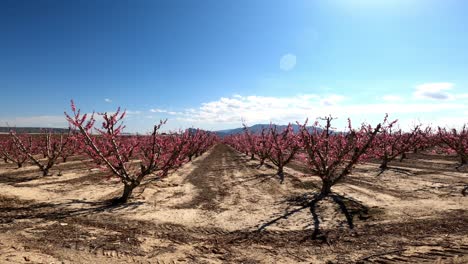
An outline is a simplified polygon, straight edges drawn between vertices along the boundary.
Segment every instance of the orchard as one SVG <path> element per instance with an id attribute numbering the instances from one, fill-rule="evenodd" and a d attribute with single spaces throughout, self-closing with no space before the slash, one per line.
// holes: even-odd
<path id="1" fill-rule="evenodd" d="M 130 134 L 125 132 L 126 111 L 118 108 L 113 112 L 84 113 L 73 102 L 63 116 L 69 126 L 68 131 L 43 130 L 39 133 L 18 132 L 13 127 L 8 134 L 0 134 L 0 183 L 5 194 L 0 197 L 4 231 L 20 224 L 38 236 L 29 245 L 43 253 L 46 245 L 80 251 L 83 257 L 99 249 L 109 263 L 120 258 L 127 262 L 142 261 L 147 258 L 172 259 L 157 249 L 166 246 L 186 257 L 193 253 L 198 259 L 207 254 L 210 259 L 217 256 L 232 262 L 242 261 L 242 252 L 261 252 L 261 262 L 270 262 L 266 248 L 271 246 L 283 262 L 300 262 L 325 252 L 327 258 L 332 259 L 328 248 L 322 249 L 322 243 L 348 256 L 346 261 L 363 263 L 386 260 L 396 257 L 412 262 L 423 259 L 426 255 L 410 251 L 423 232 L 428 233 L 420 242 L 426 247 L 441 235 L 453 237 L 453 243 L 443 244 L 428 255 L 429 261 L 441 256 L 445 259 L 467 253 L 468 248 L 460 246 L 466 238 L 466 213 L 468 142 L 468 124 L 455 128 L 434 127 L 418 124 L 407 130 L 401 129 L 398 120 L 383 116 L 381 122 L 354 124 L 349 118 L 346 129 L 334 129 L 336 117 L 327 116 L 281 126 L 272 123 L 255 130 L 244 122 L 240 133 L 221 136 L 214 132 L 196 128 L 174 131 L 165 130 L 166 120 L 155 123 L 148 134 Z M 376 254 L 372 247 L 360 248 L 354 245 L 383 242 L 391 248 Z M 394 241 L 393 236 L 404 238 L 405 242 Z M 429 212 L 440 216 L 427 218 Z M 352 243 L 353 253 L 345 244 Z M 307 248 L 313 248 L 314 253 L 306 253 Z M 37 228 L 36 221 L 44 224 Z"/>

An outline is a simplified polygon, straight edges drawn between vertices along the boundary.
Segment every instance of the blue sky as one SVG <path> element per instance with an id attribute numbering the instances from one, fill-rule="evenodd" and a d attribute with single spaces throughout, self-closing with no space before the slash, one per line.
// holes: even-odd
<path id="1" fill-rule="evenodd" d="M 118 105 L 130 111 L 127 121 L 128 131 L 145 131 L 161 118 L 168 118 L 168 130 L 193 126 L 211 129 L 240 127 L 242 117 L 250 124 L 271 122 L 284 123 L 331 114 L 338 117 L 338 127 L 349 117 L 357 121 L 379 122 L 385 113 L 401 120 L 403 127 L 417 120 L 435 125 L 455 126 L 468 121 L 468 9 L 468 2 L 449 0 L 391 0 L 268 1 L 253 0 L 225 1 L 214 0 L 198 1 L 104 1 L 4 1 L 0 2 L 0 125 L 33 126 L 67 126 L 62 112 L 69 109 L 69 100 L 73 98 L 84 111 L 113 111 Z"/>

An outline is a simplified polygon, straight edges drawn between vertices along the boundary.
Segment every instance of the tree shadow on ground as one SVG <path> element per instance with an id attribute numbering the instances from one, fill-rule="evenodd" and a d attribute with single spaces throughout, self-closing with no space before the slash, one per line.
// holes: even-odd
<path id="1" fill-rule="evenodd" d="M 106 179 L 106 174 L 101 172 L 91 172 L 93 173 L 86 174 L 82 176 L 68 179 L 58 180 L 57 178 L 53 178 L 49 176 L 45 176 L 29 177 L 31 179 L 27 179 L 23 177 L 25 179 L 17 179 L 16 182 L 10 180 L 8 183 L 13 186 L 18 187 L 31 187 L 48 186 L 61 185 L 59 184 L 73 185 L 75 189 L 77 184 L 85 185 L 94 184 L 110 184 Z M 26 181 L 31 181 L 36 179 L 40 179 L 42 178 L 48 181 L 29 183 Z"/>
<path id="2" fill-rule="evenodd" d="M 277 175 L 276 174 L 266 173 L 259 173 L 249 177 L 245 178 L 241 180 L 236 181 L 231 184 L 234 186 L 241 185 L 245 183 L 252 182 L 262 183 L 274 178 L 276 178 Z"/>
<path id="3" fill-rule="evenodd" d="M 71 200 L 61 203 L 34 203 L 27 201 L 19 200 L 15 199 L 3 198 L 0 204 L 0 215 L 1 223 L 6 223 L 21 219 L 39 219 L 54 220 L 83 215 L 88 215 L 103 212 L 113 212 L 129 208 L 132 209 L 136 208 L 144 203 L 141 202 L 129 202 L 125 204 L 113 205 L 111 200 L 101 201 L 93 201 Z"/>
<path id="4" fill-rule="evenodd" d="M 6 173 L 0 175 L 0 184 L 6 184 L 14 186 L 14 185 L 34 180 L 39 179 L 44 176 L 41 175 L 43 174 L 38 170 L 25 171 L 23 170 L 15 170 L 17 171 L 13 171 Z"/>
<path id="5" fill-rule="evenodd" d="M 365 206 L 360 202 L 350 197 L 348 197 L 336 193 L 332 193 L 326 197 L 322 197 L 317 193 L 308 193 L 306 194 L 292 197 L 284 201 L 289 205 L 285 212 L 281 215 L 270 220 L 259 227 L 255 232 L 260 232 L 272 225 L 297 213 L 307 209 L 309 210 L 313 221 L 313 232 L 310 238 L 314 240 L 318 239 L 328 243 L 327 235 L 321 231 L 320 225 L 321 223 L 319 215 L 317 212 L 317 206 L 319 202 L 329 197 L 338 207 L 341 213 L 345 216 L 347 225 L 352 230 L 354 227 L 353 217 L 357 215 L 362 220 L 369 218 L 369 208 Z M 290 209 L 295 206 L 297 208 Z"/>

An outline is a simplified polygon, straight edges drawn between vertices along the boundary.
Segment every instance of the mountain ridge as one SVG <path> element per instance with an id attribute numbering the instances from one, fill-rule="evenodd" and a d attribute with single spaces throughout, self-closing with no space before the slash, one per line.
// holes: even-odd
<path id="1" fill-rule="evenodd" d="M 239 128 L 228 129 L 213 131 L 215 133 L 219 136 L 221 137 L 243 133 L 244 129 L 243 127 L 239 127 Z M 247 127 L 250 132 L 256 134 L 256 133 L 260 133 L 264 128 L 266 129 L 270 127 L 270 124 L 257 124 Z M 272 126 L 276 126 L 276 127 L 278 131 L 282 131 L 287 128 L 288 125 L 281 125 L 271 124 Z M 296 124 L 291 124 L 294 132 L 298 132 L 300 126 Z M 317 129 L 321 132 L 322 128 L 311 126 L 306 127 L 311 130 L 315 130 Z"/>

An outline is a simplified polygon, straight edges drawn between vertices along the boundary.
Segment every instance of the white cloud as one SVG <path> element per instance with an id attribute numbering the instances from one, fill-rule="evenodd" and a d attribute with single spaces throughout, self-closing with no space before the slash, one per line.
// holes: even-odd
<path id="1" fill-rule="evenodd" d="M 468 93 L 464 93 L 466 94 L 458 94 L 454 95 L 454 98 L 458 100 L 458 99 L 462 100 L 464 99 L 468 99 Z"/>
<path id="2" fill-rule="evenodd" d="M 135 111 L 130 110 L 126 110 L 126 114 L 129 115 L 138 115 L 142 114 L 142 112 L 137 110 Z"/>
<path id="3" fill-rule="evenodd" d="M 243 96 L 223 97 L 218 100 L 202 104 L 198 109 L 188 109 L 184 112 L 179 114 L 178 120 L 199 123 L 240 123 L 243 118 L 249 123 L 268 122 L 277 122 L 281 123 L 288 122 L 294 122 L 297 120 L 304 120 L 307 115 L 313 115 L 324 112 L 322 110 L 332 111 L 332 107 L 337 107 L 344 97 L 339 95 L 333 95 L 322 97 L 312 94 L 307 94 L 288 97 L 249 96 Z"/>
<path id="4" fill-rule="evenodd" d="M 338 95 L 331 95 L 324 98 L 320 101 L 320 104 L 323 106 L 333 106 L 338 105 L 338 103 L 342 102 L 345 98 L 344 96 Z"/>
<path id="5" fill-rule="evenodd" d="M 105 98 L 104 101 L 108 103 L 111 103 L 113 101 L 111 99 L 107 98 Z"/>
<path id="6" fill-rule="evenodd" d="M 189 123 L 195 126 L 209 129 L 214 128 L 239 127 L 243 119 L 250 124 L 274 122 L 275 123 L 284 124 L 297 121 L 301 122 L 308 118 L 312 119 L 329 115 L 339 118 L 336 125 L 344 128 L 346 119 L 350 117 L 355 123 L 365 121 L 372 123 L 381 122 L 386 113 L 390 114 L 390 118 L 398 118 L 402 127 L 410 127 L 416 121 L 431 123 L 435 116 L 442 117 L 450 113 L 454 113 L 451 121 L 466 122 L 466 117 L 462 114 L 468 110 L 468 105 L 461 101 L 456 101 L 433 103 L 423 103 L 416 101 L 396 101 L 402 99 L 397 96 L 384 98 L 392 100 L 381 102 L 358 102 L 354 103 L 343 96 L 335 94 L 326 96 L 321 96 L 313 94 L 285 97 L 251 96 L 241 96 L 223 97 L 217 100 L 201 104 L 197 109 L 192 108 L 176 114 L 176 119 L 184 123 Z M 436 121 L 443 125 L 442 118 Z"/>
<path id="7" fill-rule="evenodd" d="M 446 82 L 442 82 L 440 83 L 427 83 L 416 86 L 416 90 L 413 95 L 417 98 L 422 99 L 444 100 L 445 100 L 454 98 L 453 97 L 450 93 L 446 91 L 452 89 L 454 85 L 453 83 Z"/>
<path id="8" fill-rule="evenodd" d="M 280 69 L 284 71 L 289 71 L 293 69 L 296 65 L 296 56 L 293 54 L 290 53 L 283 55 L 280 60 Z"/>
<path id="9" fill-rule="evenodd" d="M 375 101 L 363 100 L 357 95 L 353 97 L 345 97 L 339 94 L 306 94 L 291 96 L 259 96 L 255 95 L 245 96 L 235 94 L 229 97 L 223 97 L 191 108 L 181 109 L 169 109 L 155 108 L 143 111 L 127 111 L 129 117 L 126 121 L 130 131 L 140 131 L 150 125 L 148 120 L 166 116 L 169 120 L 167 127 L 173 129 L 192 127 L 198 127 L 206 129 L 222 129 L 230 127 L 239 127 L 243 119 L 249 124 L 274 122 L 280 124 L 297 121 L 302 122 L 308 117 L 311 121 L 316 118 L 331 115 L 339 118 L 336 123 L 337 128 L 345 127 L 346 117 L 351 117 L 354 124 L 364 121 L 374 124 L 381 121 L 385 113 L 389 113 L 391 118 L 398 118 L 402 127 L 409 127 L 415 122 L 419 121 L 426 124 L 439 125 L 454 125 L 466 123 L 468 110 L 468 94 L 465 89 L 457 94 L 453 83 L 427 83 L 417 86 L 412 97 L 410 92 L 406 94 L 389 94 L 378 97 Z M 8 125 L 13 126 L 56 127 L 67 127 L 68 125 L 63 115 L 53 116 L 42 115 L 44 116 L 20 117 L 0 117 L 0 126 Z M 429 98 L 433 101 L 422 100 Z"/>
<path id="10" fill-rule="evenodd" d="M 168 111 L 166 110 L 161 109 L 153 108 L 155 109 L 150 109 L 150 112 L 155 113 L 165 113 Z"/>
<path id="11" fill-rule="evenodd" d="M 148 110 L 153 113 L 164 113 L 170 115 L 179 115 L 183 113 L 180 112 L 170 111 L 163 109 L 159 109 L 156 108 Z"/>
<path id="12" fill-rule="evenodd" d="M 403 101 L 403 98 L 401 96 L 395 95 L 385 95 L 380 98 L 384 101 L 389 102 L 398 102 Z"/>

